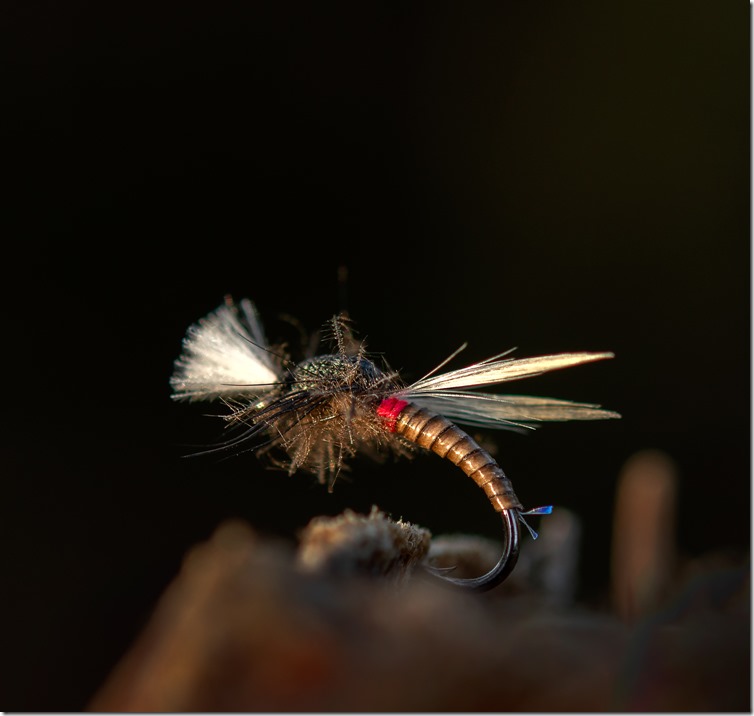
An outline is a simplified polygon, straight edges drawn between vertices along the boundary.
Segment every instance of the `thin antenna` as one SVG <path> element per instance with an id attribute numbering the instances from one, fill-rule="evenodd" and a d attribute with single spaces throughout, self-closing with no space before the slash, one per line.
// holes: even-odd
<path id="1" fill-rule="evenodd" d="M 344 264 L 340 264 L 337 269 L 338 289 L 339 314 L 349 317 L 348 304 L 348 294 L 347 290 L 348 274 L 348 267 Z"/>
<path id="2" fill-rule="evenodd" d="M 469 343 L 465 342 L 460 346 L 440 363 L 429 372 L 419 380 L 423 380 L 427 378 L 437 372 L 437 371 L 448 363 L 465 349 Z"/>

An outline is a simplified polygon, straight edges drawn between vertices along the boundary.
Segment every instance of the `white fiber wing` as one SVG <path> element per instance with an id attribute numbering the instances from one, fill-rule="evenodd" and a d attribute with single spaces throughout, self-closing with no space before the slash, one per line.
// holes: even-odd
<path id="1" fill-rule="evenodd" d="M 602 409 L 597 405 L 549 398 L 515 395 L 501 395 L 485 393 L 453 392 L 447 394 L 439 393 L 410 395 L 410 399 L 414 404 L 440 414 L 459 423 L 472 426 L 505 429 L 514 429 L 522 427 L 534 428 L 538 422 L 549 421 L 594 420 L 617 418 L 621 417 L 618 413 Z"/>
<path id="2" fill-rule="evenodd" d="M 213 312 L 190 327 L 183 342 L 183 352 L 175 363 L 175 370 L 171 380 L 174 399 L 209 400 L 220 397 L 229 397 L 253 395 L 257 396 L 267 392 L 280 380 L 280 376 L 270 357 L 261 324 L 253 304 L 245 298 L 240 304 L 240 309 L 229 300 Z"/>
<path id="3" fill-rule="evenodd" d="M 416 396 L 424 393 L 460 389 L 468 389 L 531 377 L 553 370 L 565 368 L 614 357 L 614 353 L 604 352 L 598 353 L 581 352 L 550 355 L 519 359 L 491 359 L 463 368 L 438 375 L 426 377 L 409 386 L 401 395 L 413 400 Z"/>

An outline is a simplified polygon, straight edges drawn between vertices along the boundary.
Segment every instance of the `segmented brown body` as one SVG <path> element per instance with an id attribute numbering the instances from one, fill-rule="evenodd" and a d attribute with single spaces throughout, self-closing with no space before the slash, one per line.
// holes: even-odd
<path id="1" fill-rule="evenodd" d="M 394 432 L 412 442 L 435 453 L 439 456 L 449 460 L 475 481 L 478 486 L 484 491 L 497 512 L 513 509 L 522 510 L 522 506 L 515 494 L 511 483 L 492 456 L 464 431 L 445 417 L 409 402 L 395 418 Z"/>

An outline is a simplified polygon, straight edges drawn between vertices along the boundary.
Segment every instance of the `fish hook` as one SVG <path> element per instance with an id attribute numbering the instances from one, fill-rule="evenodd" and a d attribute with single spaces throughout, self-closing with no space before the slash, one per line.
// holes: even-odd
<path id="1" fill-rule="evenodd" d="M 450 585 L 474 592 L 482 592 L 487 591 L 499 585 L 510 575 L 517 563 L 519 553 L 520 533 L 519 526 L 520 512 L 515 509 L 507 509 L 500 512 L 504 528 L 505 538 L 504 542 L 503 553 L 496 565 L 487 574 L 474 578 L 455 578 L 442 574 L 448 570 L 429 566 L 425 567 L 426 572 L 435 580 L 442 584 Z"/>

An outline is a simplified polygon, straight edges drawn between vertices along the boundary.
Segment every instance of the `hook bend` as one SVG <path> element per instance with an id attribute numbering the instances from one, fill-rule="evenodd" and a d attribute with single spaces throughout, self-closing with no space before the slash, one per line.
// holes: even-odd
<path id="1" fill-rule="evenodd" d="M 486 574 L 479 577 L 465 579 L 446 576 L 442 574 L 443 570 L 430 567 L 425 568 L 432 578 L 444 584 L 475 592 L 482 592 L 490 590 L 504 581 L 513 570 L 518 559 L 520 538 L 519 523 L 519 511 L 515 509 L 507 509 L 500 512 L 504 528 L 505 537 L 503 553 L 497 564 Z"/>

